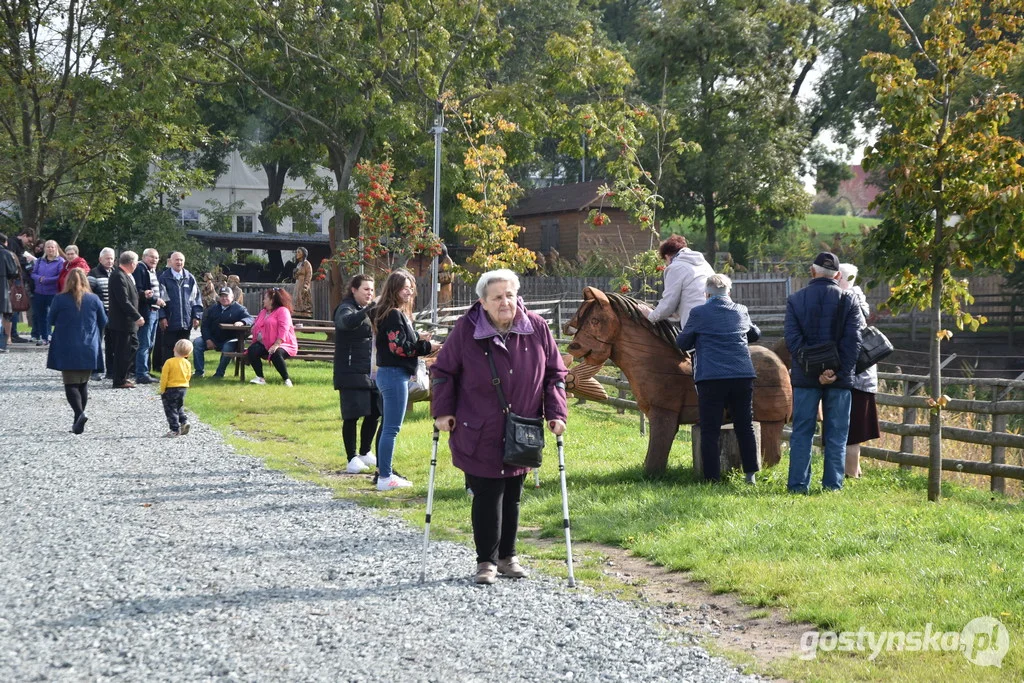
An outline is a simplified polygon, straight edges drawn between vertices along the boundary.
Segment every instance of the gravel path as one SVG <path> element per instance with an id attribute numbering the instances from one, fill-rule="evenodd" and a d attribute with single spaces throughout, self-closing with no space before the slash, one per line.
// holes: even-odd
<path id="1" fill-rule="evenodd" d="M 698 648 L 673 644 L 645 611 L 545 577 L 478 588 L 468 580 L 475 559 L 468 548 L 450 543 L 432 543 L 431 581 L 418 584 L 421 530 L 349 502 L 333 500 L 329 491 L 267 470 L 257 459 L 236 454 L 212 429 L 194 421 L 191 435 L 173 440 L 159 438 L 166 430 L 158 395 L 151 387 L 127 391 L 91 383 L 86 434 L 70 435 L 71 415 L 55 372 L 45 370 L 43 353 L 21 352 L 0 355 L 0 681 L 118 680 L 545 681 L 727 681 L 752 680 Z"/>

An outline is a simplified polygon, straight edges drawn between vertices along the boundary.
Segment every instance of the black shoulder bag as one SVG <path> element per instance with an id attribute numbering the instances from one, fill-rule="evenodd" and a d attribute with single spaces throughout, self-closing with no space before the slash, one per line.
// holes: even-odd
<path id="1" fill-rule="evenodd" d="M 894 346 L 882 332 L 872 325 L 861 330 L 862 337 L 855 369 L 855 373 L 859 374 L 876 364 L 894 352 Z"/>
<path id="2" fill-rule="evenodd" d="M 482 346 L 489 363 L 492 376 L 492 383 L 496 389 L 503 412 L 506 417 L 503 460 L 504 464 L 516 467 L 537 468 L 541 467 L 544 445 L 543 418 L 529 418 L 520 416 L 512 412 L 510 404 L 506 401 L 490 350 L 483 345 L 488 343 L 485 339 Z"/>
<path id="3" fill-rule="evenodd" d="M 840 325 L 845 318 L 843 300 L 848 298 L 841 294 L 841 300 L 834 322 L 832 340 L 800 349 L 797 355 L 797 359 L 806 376 L 816 378 L 826 370 L 838 371 L 840 364 L 837 341 L 840 335 Z"/>

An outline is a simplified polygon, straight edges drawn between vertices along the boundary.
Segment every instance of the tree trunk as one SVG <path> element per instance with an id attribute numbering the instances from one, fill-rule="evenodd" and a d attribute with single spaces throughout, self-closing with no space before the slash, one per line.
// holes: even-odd
<path id="1" fill-rule="evenodd" d="M 333 229 L 329 230 L 329 239 L 332 258 L 338 253 L 338 245 L 342 240 L 356 237 L 355 233 L 349 236 L 349 204 L 343 200 L 342 193 L 347 192 L 350 186 L 352 173 L 365 139 L 366 131 L 362 130 L 355 134 L 351 143 L 347 149 L 337 144 L 328 144 L 328 159 L 331 170 L 335 176 L 338 192 L 334 207 Z M 329 307 L 332 311 L 341 302 L 344 293 L 343 288 L 342 275 L 337 259 L 331 261 L 330 278 Z"/>
<path id="2" fill-rule="evenodd" d="M 939 335 L 941 328 L 941 298 L 943 283 L 942 277 L 944 269 L 939 257 L 935 257 L 932 273 L 931 322 L 931 333 L 929 359 L 930 363 L 930 394 L 933 401 L 940 401 L 942 394 L 941 371 L 941 339 Z M 929 455 L 928 500 L 937 503 L 941 497 L 942 459 L 942 441 L 941 437 L 942 415 L 941 406 L 935 405 L 930 409 L 929 426 Z M 942 211 L 936 210 L 936 244 L 941 244 L 943 225 L 945 218 Z"/>
<path id="3" fill-rule="evenodd" d="M 290 164 L 280 161 L 275 163 L 263 164 L 268 183 L 268 194 L 261 202 L 261 211 L 259 215 L 259 220 L 264 233 L 277 234 L 277 223 L 268 214 L 268 210 L 279 203 L 283 193 L 283 186 Z M 284 268 L 283 260 L 280 249 L 268 250 L 269 269 L 275 280 L 280 280 L 280 275 Z"/>
<path id="4" fill-rule="evenodd" d="M 705 232 L 707 242 L 705 250 L 705 255 L 708 262 L 714 268 L 717 246 L 717 228 L 715 220 L 715 203 L 710 190 L 705 190 L 704 211 Z"/>

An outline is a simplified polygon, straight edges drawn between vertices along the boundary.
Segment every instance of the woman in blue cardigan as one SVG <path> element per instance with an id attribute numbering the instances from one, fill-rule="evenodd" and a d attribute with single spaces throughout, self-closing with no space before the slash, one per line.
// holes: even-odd
<path id="1" fill-rule="evenodd" d="M 55 297 L 48 312 L 47 323 L 53 330 L 47 361 L 47 368 L 61 371 L 67 400 L 74 413 L 73 433 L 82 434 L 87 418 L 85 411 L 88 395 L 87 387 L 91 374 L 101 366 L 100 339 L 108 320 L 101 299 L 91 292 L 85 273 L 78 268 L 68 272 L 63 292 Z"/>

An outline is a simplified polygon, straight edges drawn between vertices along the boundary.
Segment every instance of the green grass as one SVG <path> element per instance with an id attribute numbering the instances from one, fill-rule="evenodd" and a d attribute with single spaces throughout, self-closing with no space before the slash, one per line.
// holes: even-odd
<path id="1" fill-rule="evenodd" d="M 942 504 L 927 503 L 925 477 L 867 463 L 864 479 L 850 481 L 840 494 L 787 495 L 785 463 L 762 474 L 755 488 L 734 480 L 716 487 L 694 481 L 687 426 L 681 430 L 665 477 L 648 481 L 641 472 L 647 439 L 639 435 L 637 415 L 619 415 L 603 406 L 590 403 L 571 407 L 566 456 L 574 540 L 621 546 L 669 568 L 689 571 L 715 592 L 733 592 L 755 608 L 784 607 L 792 618 L 835 630 L 923 630 L 929 622 L 938 630 L 959 632 L 973 617 L 997 616 L 1010 631 L 1010 649 L 1001 669 L 976 667 L 958 653 L 885 652 L 872 663 L 866 654 L 820 653 L 814 661 L 786 660 L 761 672 L 799 680 L 1009 680 L 1024 676 L 1024 570 L 1024 529 L 1018 504 L 982 491 L 946 485 Z M 267 386 L 195 379 L 186 402 L 201 418 L 219 428 L 237 448 L 264 458 L 270 466 L 332 487 L 337 495 L 396 512 L 422 525 L 429 464 L 431 423 L 426 404 L 417 404 L 408 416 L 396 448 L 395 465 L 417 485 L 406 493 L 376 494 L 366 477 L 344 476 L 337 397 L 328 364 L 294 362 L 289 365 L 296 388 L 286 389 L 269 366 Z M 565 576 L 556 452 L 552 442 L 541 470 L 542 486 L 534 490 L 531 477 L 524 495 L 520 552 L 535 566 Z M 469 508 L 461 473 L 453 468 L 442 436 L 431 535 L 470 543 Z M 577 579 L 586 585 L 611 588 L 631 598 L 631 590 L 602 576 L 598 551 L 578 552 Z M 821 476 L 820 460 L 814 463 L 814 475 Z"/>
<path id="2" fill-rule="evenodd" d="M 880 223 L 880 219 L 816 214 L 808 214 L 796 222 L 800 226 L 805 226 L 820 235 L 834 234 L 839 233 L 860 236 L 862 224 L 872 227 Z"/>

